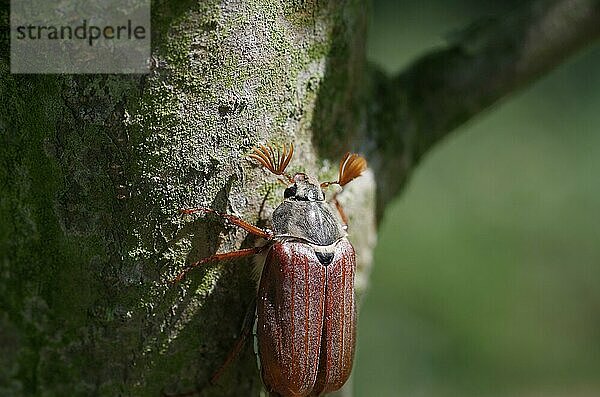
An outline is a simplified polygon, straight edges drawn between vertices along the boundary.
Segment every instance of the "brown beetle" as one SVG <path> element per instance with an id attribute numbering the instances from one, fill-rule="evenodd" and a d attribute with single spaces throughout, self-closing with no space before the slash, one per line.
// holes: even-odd
<path id="1" fill-rule="evenodd" d="M 347 219 L 335 195 L 333 200 L 341 218 L 336 217 L 331 207 L 325 200 L 323 189 L 332 184 L 345 185 L 358 176 L 366 169 L 366 160 L 359 155 L 347 153 L 341 161 L 338 181 L 319 184 L 315 179 L 299 172 L 292 177 L 284 172 L 293 156 L 293 145 L 279 151 L 270 146 L 262 146 L 249 156 L 289 184 L 284 193 L 284 201 L 274 210 L 272 218 L 273 230 L 261 229 L 231 215 L 217 214 L 249 232 L 266 240 L 263 246 L 216 254 L 188 266 L 176 279 L 181 279 L 190 269 L 208 262 L 243 257 L 260 253 L 267 253 L 260 280 L 256 304 L 258 346 L 262 378 L 268 392 L 273 396 L 294 397 L 318 396 L 340 389 L 350 375 L 354 356 L 356 312 L 354 290 L 355 260 L 354 250 L 347 238 Z M 197 212 L 217 213 L 207 207 L 182 210 L 186 214 Z M 240 351 L 246 331 L 234 351 Z M 219 371 L 213 377 L 213 381 L 220 375 Z M 233 352 L 227 360 L 232 361 Z"/>

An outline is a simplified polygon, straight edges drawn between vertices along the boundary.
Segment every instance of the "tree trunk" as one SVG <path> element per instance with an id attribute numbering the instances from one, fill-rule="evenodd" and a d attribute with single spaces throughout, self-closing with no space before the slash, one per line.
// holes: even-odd
<path id="1" fill-rule="evenodd" d="M 215 253 L 251 246 L 255 241 L 213 216 L 181 216 L 177 209 L 205 205 L 263 226 L 283 196 L 283 187 L 270 175 L 244 158 L 259 143 L 295 143 L 291 172 L 303 170 L 323 180 L 335 180 L 340 155 L 349 150 L 365 153 L 371 170 L 348 186 L 341 198 L 350 217 L 350 237 L 358 254 L 357 292 L 365 288 L 378 221 L 387 203 L 399 192 L 412 168 L 425 151 L 448 132 L 501 97 L 527 83 L 599 35 L 598 1 L 582 0 L 539 2 L 523 10 L 522 17 L 500 22 L 473 37 L 462 37 L 446 50 L 428 56 L 399 76 L 386 77 L 366 64 L 364 44 L 367 10 L 363 2 L 300 2 L 156 1 L 153 5 L 153 69 L 149 75 L 10 75 L 7 41 L 1 42 L 0 85 L 4 106 L 0 111 L 1 146 L 0 195 L 0 395 L 154 395 L 201 390 L 205 396 L 256 396 L 262 386 L 250 343 L 214 387 L 207 384 L 212 372 L 221 365 L 235 341 L 255 291 L 250 259 L 202 267 L 175 285 L 169 281 L 187 264 Z M 538 34 L 551 17 L 560 20 L 567 13 L 573 24 L 552 26 L 553 35 Z M 1 15 L 7 24 L 7 9 Z"/>

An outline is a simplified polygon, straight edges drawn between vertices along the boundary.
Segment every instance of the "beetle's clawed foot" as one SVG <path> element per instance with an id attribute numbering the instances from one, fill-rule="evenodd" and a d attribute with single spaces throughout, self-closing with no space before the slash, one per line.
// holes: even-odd
<path id="1" fill-rule="evenodd" d="M 199 208 L 189 208 L 179 209 L 180 214 L 185 215 L 190 215 L 198 212 L 211 213 L 215 213 L 219 214 L 214 210 L 209 208 L 201 207 L 197 207 Z"/>
<path id="2" fill-rule="evenodd" d="M 171 284 L 176 284 L 180 282 L 184 277 L 186 273 L 186 271 L 184 271 L 180 273 L 175 277 L 170 279 L 169 282 Z"/>

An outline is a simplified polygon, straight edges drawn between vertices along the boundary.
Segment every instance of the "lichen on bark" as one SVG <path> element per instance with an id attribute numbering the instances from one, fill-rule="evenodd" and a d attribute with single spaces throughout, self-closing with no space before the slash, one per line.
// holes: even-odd
<path id="1" fill-rule="evenodd" d="M 257 143 L 294 143 L 297 152 L 290 170 L 304 170 L 325 179 L 333 176 L 338 163 L 328 157 L 348 148 L 349 140 L 323 151 L 329 135 L 342 139 L 345 127 L 354 125 L 340 106 L 354 101 L 353 88 L 345 88 L 348 79 L 360 81 L 359 72 L 347 64 L 364 58 L 360 32 L 353 25 L 364 26 L 355 1 L 344 6 L 314 2 L 282 4 L 266 1 L 232 3 L 208 2 L 155 2 L 153 12 L 153 69 L 148 76 L 11 76 L 6 60 L 1 63 L 2 98 L 12 106 L 1 114 L 3 134 L 2 215 L 2 276 L 3 338 L 13 344 L 3 349 L 2 395 L 155 395 L 204 387 L 239 333 L 244 314 L 255 290 L 250 261 L 208 266 L 193 273 L 176 286 L 168 281 L 186 264 L 213 253 L 254 244 L 246 235 L 213 217 L 181 217 L 179 207 L 207 206 L 243 217 L 250 222 L 265 224 L 283 189 L 265 172 L 244 158 Z M 206 395 L 250 395 L 261 388 L 253 351 L 248 348 L 222 379 L 223 387 L 209 388 Z M 328 69 L 333 65 L 349 69 L 339 76 Z M 349 211 L 352 217 L 370 207 Z M 316 133 L 315 117 L 323 127 Z"/>

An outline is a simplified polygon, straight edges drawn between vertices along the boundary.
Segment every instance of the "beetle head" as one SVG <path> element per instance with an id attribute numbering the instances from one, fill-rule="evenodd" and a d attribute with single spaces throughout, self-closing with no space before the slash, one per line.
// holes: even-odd
<path id="1" fill-rule="evenodd" d="M 303 173 L 296 173 L 293 178 L 294 183 L 285 189 L 284 196 L 285 199 L 301 201 L 324 201 L 325 197 L 320 185 L 315 179 Z"/>

